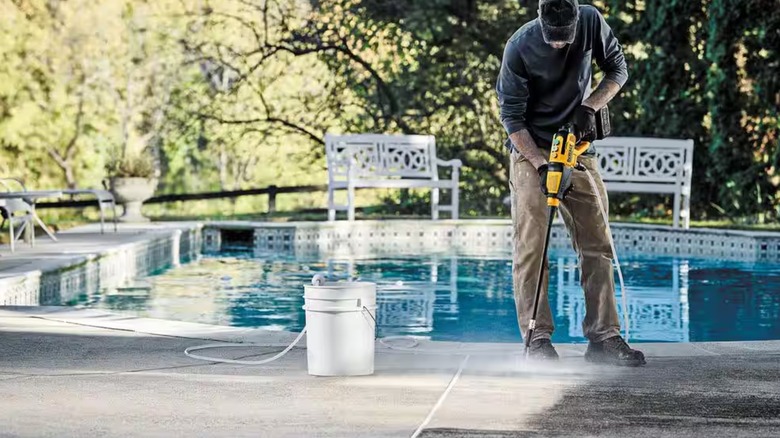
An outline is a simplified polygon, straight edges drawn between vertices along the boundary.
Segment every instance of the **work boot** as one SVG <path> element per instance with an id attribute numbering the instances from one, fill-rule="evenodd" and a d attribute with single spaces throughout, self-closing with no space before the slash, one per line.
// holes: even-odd
<path id="1" fill-rule="evenodd" d="M 593 363 L 608 364 L 619 366 L 638 367 L 646 364 L 644 354 L 638 350 L 631 349 L 622 337 L 618 335 L 600 342 L 590 342 L 585 355 L 586 360 Z"/>
<path id="2" fill-rule="evenodd" d="M 558 360 L 559 357 L 554 347 L 549 339 L 538 339 L 531 342 L 529 352 L 529 358 L 536 360 Z"/>

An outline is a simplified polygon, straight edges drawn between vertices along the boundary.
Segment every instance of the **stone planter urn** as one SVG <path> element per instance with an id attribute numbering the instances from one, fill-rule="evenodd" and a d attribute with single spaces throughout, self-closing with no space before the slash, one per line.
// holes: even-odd
<path id="1" fill-rule="evenodd" d="M 153 196 L 159 181 L 155 178 L 129 177 L 111 178 L 111 191 L 114 195 L 117 202 L 124 205 L 124 213 L 118 220 L 122 222 L 149 222 L 149 219 L 143 216 L 141 209 L 143 202 Z"/>

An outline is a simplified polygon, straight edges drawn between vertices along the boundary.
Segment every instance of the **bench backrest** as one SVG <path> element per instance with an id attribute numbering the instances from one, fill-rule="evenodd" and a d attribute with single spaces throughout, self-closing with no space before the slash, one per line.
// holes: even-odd
<path id="1" fill-rule="evenodd" d="M 604 181 L 627 190 L 632 186 L 638 187 L 656 185 L 667 185 L 675 187 L 690 187 L 692 175 L 693 145 L 693 140 L 675 140 L 650 138 L 612 137 L 595 143 L 601 174 Z"/>
<path id="2" fill-rule="evenodd" d="M 354 177 L 368 179 L 410 178 L 425 179 L 438 179 L 435 140 L 434 136 L 408 135 L 380 135 L 376 134 L 354 135 L 337 135 L 327 134 L 325 138 L 329 180 L 348 180 L 350 173 Z"/>

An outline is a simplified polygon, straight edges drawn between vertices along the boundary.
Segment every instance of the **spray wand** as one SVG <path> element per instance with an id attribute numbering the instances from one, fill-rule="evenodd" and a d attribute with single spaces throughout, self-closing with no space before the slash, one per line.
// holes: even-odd
<path id="1" fill-rule="evenodd" d="M 547 203 L 549 208 L 546 235 L 536 288 L 533 312 L 525 342 L 525 354 L 527 359 L 529 354 L 531 341 L 535 330 L 543 280 L 545 262 L 547 259 L 553 221 L 561 202 L 568 193 L 572 172 L 576 170 L 585 171 L 584 167 L 577 162 L 578 158 L 589 149 L 591 144 L 587 142 L 577 143 L 573 125 L 568 123 L 556 133 L 553 139 L 545 184 L 547 195 Z"/>

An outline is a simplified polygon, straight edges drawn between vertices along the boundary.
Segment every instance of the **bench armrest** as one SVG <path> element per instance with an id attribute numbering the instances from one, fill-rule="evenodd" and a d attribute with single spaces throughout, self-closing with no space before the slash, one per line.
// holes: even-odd
<path id="1" fill-rule="evenodd" d="M 451 167 L 458 168 L 463 166 L 462 161 L 458 159 L 449 160 L 449 161 L 442 160 L 437 158 L 437 165 L 440 166 L 446 166 Z"/>

